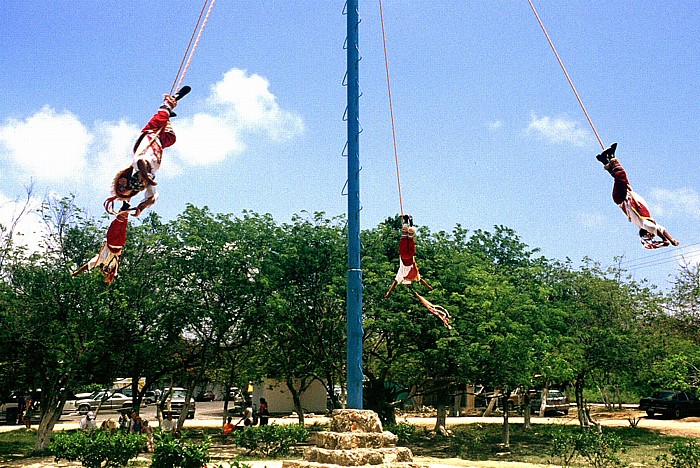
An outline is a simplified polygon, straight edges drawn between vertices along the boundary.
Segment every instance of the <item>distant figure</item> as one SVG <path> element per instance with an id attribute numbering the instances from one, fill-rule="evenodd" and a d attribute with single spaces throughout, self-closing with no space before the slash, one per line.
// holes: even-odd
<path id="1" fill-rule="evenodd" d="M 237 427 L 242 421 L 245 427 L 253 426 L 253 421 L 254 413 L 252 407 L 252 401 L 248 400 L 245 403 L 245 407 L 242 418 L 236 423 Z"/>
<path id="2" fill-rule="evenodd" d="M 101 430 L 106 430 L 112 433 L 116 432 L 118 427 L 117 422 L 114 418 L 110 418 L 104 420 L 101 425 Z"/>
<path id="3" fill-rule="evenodd" d="M 96 418 L 93 412 L 89 411 L 80 421 L 79 426 L 80 430 L 92 433 L 96 428 Z"/>
<path id="4" fill-rule="evenodd" d="M 269 420 L 269 411 L 268 404 L 265 398 L 260 398 L 259 401 L 260 402 L 258 411 L 259 417 L 259 426 L 267 425 Z"/>
<path id="5" fill-rule="evenodd" d="M 149 424 L 148 419 L 143 419 L 142 422 L 140 433 L 147 437 L 146 448 L 146 452 L 152 452 L 154 451 L 153 428 Z"/>
<path id="6" fill-rule="evenodd" d="M 128 427 L 129 419 L 125 413 L 121 413 L 118 421 L 119 427 L 120 432 L 127 432 Z"/>
<path id="7" fill-rule="evenodd" d="M 228 435 L 232 433 L 235 427 L 233 423 L 232 422 L 232 417 L 229 416 L 226 423 L 224 424 L 223 429 L 223 433 L 224 435 Z"/>
<path id="8" fill-rule="evenodd" d="M 131 416 L 128 427 L 128 432 L 131 433 L 140 433 L 141 431 L 142 424 L 141 419 L 136 412 L 137 411 L 132 411 Z"/>
<path id="9" fill-rule="evenodd" d="M 169 434 L 173 432 L 175 428 L 175 426 L 174 422 L 172 418 L 172 413 L 167 413 L 166 418 L 162 421 L 161 428 L 162 432 Z"/>

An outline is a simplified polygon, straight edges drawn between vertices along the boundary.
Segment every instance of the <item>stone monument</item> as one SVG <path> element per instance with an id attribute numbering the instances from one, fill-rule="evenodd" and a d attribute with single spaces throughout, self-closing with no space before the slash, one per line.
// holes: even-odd
<path id="1" fill-rule="evenodd" d="M 333 411 L 330 432 L 318 432 L 312 435 L 312 441 L 316 446 L 305 449 L 302 460 L 284 461 L 281 468 L 325 468 L 348 467 L 398 468 L 429 468 L 429 465 L 414 463 L 412 453 L 408 447 L 396 447 L 397 436 L 390 432 L 383 430 L 381 422 L 375 411 L 365 410 L 346 409 Z"/>

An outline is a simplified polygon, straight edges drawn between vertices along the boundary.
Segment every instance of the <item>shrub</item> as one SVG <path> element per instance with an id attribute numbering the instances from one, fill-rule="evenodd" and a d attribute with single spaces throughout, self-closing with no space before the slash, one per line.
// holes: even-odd
<path id="1" fill-rule="evenodd" d="M 290 425 L 277 425 L 273 424 L 256 427 L 249 427 L 239 431 L 234 431 L 233 436 L 235 444 L 248 450 L 248 455 L 256 453 L 264 457 L 273 457 L 287 454 L 294 444 L 307 442 L 309 431 L 304 427 L 296 424 Z"/>
<path id="2" fill-rule="evenodd" d="M 408 423 L 389 424 L 384 429 L 394 434 L 398 437 L 398 444 L 404 445 L 410 442 L 411 438 L 415 436 L 416 432 L 416 427 Z"/>
<path id="3" fill-rule="evenodd" d="M 139 434 L 125 434 L 118 432 L 114 434 L 108 431 L 99 430 L 91 433 L 80 431 L 56 433 L 48 448 L 58 461 L 62 459 L 70 461 L 80 461 L 82 465 L 88 468 L 113 467 L 119 467 L 127 465 L 129 460 L 136 457 L 145 445 L 145 438 Z"/>
<path id="4" fill-rule="evenodd" d="M 210 459 L 208 451 L 211 445 L 208 438 L 199 443 L 193 442 L 186 442 L 181 439 L 174 438 L 170 435 L 166 435 L 157 439 L 151 463 L 151 468 L 199 468 L 205 465 Z"/>
<path id="5" fill-rule="evenodd" d="M 669 450 L 671 457 L 669 461 L 668 454 L 664 454 L 656 458 L 664 468 L 696 468 L 700 467 L 700 446 L 693 440 L 689 440 L 686 442 L 678 441 L 671 446 Z"/>
<path id="6" fill-rule="evenodd" d="M 613 434 L 606 434 L 589 430 L 583 430 L 579 432 L 568 432 L 559 430 L 554 432 L 550 454 L 556 458 L 562 466 L 570 466 L 579 457 L 584 458 L 589 465 L 598 468 L 622 465 L 617 455 L 618 452 L 624 451 L 621 438 Z"/>

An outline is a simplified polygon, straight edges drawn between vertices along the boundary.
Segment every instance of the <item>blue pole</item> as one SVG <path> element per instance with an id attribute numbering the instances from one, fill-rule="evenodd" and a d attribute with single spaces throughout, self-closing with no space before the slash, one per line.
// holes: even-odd
<path id="1" fill-rule="evenodd" d="M 347 0 L 347 109 L 348 151 L 347 159 L 348 169 L 348 245 L 347 296 L 347 407 L 353 409 L 363 409 L 362 383 L 363 379 L 362 364 L 362 277 L 360 253 L 360 204 L 359 173 L 360 169 L 359 158 L 359 48 L 358 33 L 359 25 L 358 0 Z"/>

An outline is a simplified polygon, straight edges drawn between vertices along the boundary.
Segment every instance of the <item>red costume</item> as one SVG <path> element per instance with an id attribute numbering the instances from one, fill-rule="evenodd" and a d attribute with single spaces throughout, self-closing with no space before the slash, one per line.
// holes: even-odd
<path id="1" fill-rule="evenodd" d="M 652 218 L 646 202 L 643 197 L 632 190 L 626 171 L 614 156 L 617 144 L 616 143 L 596 157 L 604 166 L 614 179 L 612 194 L 613 201 L 619 206 L 626 215 L 628 219 L 640 228 L 640 235 L 643 246 L 648 249 L 663 247 L 673 244 L 678 245 L 677 241 L 672 238 L 666 229 Z M 653 240 L 657 235 L 662 240 Z"/>

